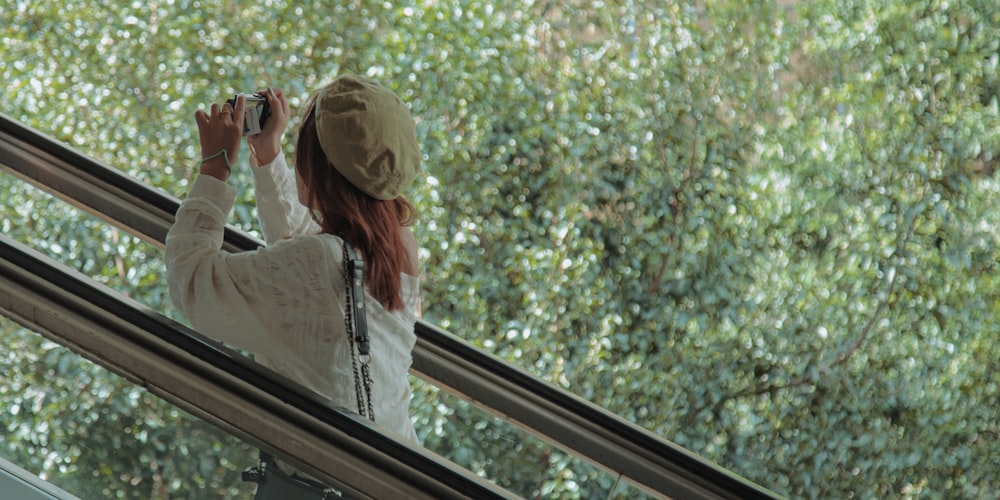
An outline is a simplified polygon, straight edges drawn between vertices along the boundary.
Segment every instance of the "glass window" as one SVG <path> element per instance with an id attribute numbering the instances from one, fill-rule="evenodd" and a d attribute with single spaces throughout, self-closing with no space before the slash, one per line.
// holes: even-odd
<path id="1" fill-rule="evenodd" d="M 418 2 L 159 2 L 154 6 L 81 0 L 70 4 L 16 1 L 0 22 L 3 112 L 171 194 L 183 197 L 201 155 L 192 114 L 235 93 L 279 85 L 289 93 L 296 118 L 309 92 L 340 73 L 360 73 L 385 81 L 412 106 L 424 155 L 424 177 L 408 195 L 418 208 L 426 319 L 550 382 L 565 388 L 747 478 L 790 497 L 982 496 L 1000 488 L 998 377 L 998 213 L 1000 125 L 997 7 L 982 1 L 740 1 L 496 2 L 485 0 Z M 28 199 L 4 204 L 3 231 L 34 231 L 31 244 L 169 314 L 155 252 L 61 209 L 44 219 Z M 255 227 L 250 174 L 241 166 L 231 182 L 241 190 L 232 221 L 248 231 Z M 464 434 L 441 436 L 441 448 L 460 449 Z M 22 200 L 18 183 L 4 186 L 5 199 Z M 414 417 L 430 423 L 433 403 Z"/>

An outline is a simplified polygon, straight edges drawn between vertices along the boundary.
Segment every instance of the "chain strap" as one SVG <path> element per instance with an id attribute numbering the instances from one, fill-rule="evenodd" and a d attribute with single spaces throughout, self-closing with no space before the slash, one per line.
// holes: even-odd
<path id="1" fill-rule="evenodd" d="M 371 355 L 369 349 L 369 343 L 365 321 L 364 295 L 362 286 L 364 266 L 363 260 L 357 256 L 348 242 L 343 239 L 343 253 L 344 273 L 346 286 L 345 325 L 350 347 L 358 408 L 358 413 L 363 417 L 367 416 L 374 423 L 375 417 L 372 396 L 372 380 L 370 370 Z M 367 403 L 367 409 L 361 404 L 364 399 Z"/>

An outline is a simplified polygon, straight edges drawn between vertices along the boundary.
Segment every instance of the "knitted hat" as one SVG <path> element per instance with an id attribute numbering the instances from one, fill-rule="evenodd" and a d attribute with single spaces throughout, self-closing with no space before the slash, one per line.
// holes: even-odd
<path id="1" fill-rule="evenodd" d="M 396 199 L 416 177 L 420 168 L 421 152 L 416 140 L 415 123 L 403 101 L 392 92 L 372 80 L 358 76 L 349 75 L 338 78 L 317 93 L 314 111 L 319 142 L 329 162 L 356 187 L 374 198 L 387 200 Z"/>

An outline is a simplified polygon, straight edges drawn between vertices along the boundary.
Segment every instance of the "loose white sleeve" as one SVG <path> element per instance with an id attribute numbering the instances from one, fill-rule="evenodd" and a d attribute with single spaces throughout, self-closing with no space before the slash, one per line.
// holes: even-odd
<path id="1" fill-rule="evenodd" d="M 288 166 L 283 153 L 279 152 L 271 163 L 251 168 L 255 182 L 255 192 L 258 215 L 265 240 L 269 245 L 290 237 L 307 234 L 316 234 L 320 228 L 313 220 L 309 210 L 299 202 L 294 174 Z"/>
<path id="2" fill-rule="evenodd" d="M 283 317 L 283 311 L 295 309 L 287 307 L 305 301 L 324 303 L 323 299 L 315 297 L 317 293 L 328 293 L 329 287 L 317 285 L 317 272 L 338 275 L 339 269 L 316 269 L 315 259 L 309 260 L 307 255 L 319 253 L 320 244 L 316 238 L 296 238 L 254 251 L 231 253 L 221 250 L 224 234 L 225 221 L 235 199 L 236 190 L 211 176 L 199 175 L 195 181 L 188 196 L 181 205 L 166 239 L 165 257 L 169 290 L 173 304 L 182 310 L 197 330 L 213 338 L 250 351 L 276 353 L 284 344 L 275 337 L 286 331 L 289 318 Z"/>

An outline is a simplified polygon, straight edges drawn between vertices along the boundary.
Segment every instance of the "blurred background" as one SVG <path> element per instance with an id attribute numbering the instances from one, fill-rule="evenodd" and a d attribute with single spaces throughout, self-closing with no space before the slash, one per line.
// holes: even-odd
<path id="1" fill-rule="evenodd" d="M 173 196 L 183 197 L 201 159 L 193 113 L 238 93 L 279 86 L 290 96 L 293 118 L 284 144 L 291 158 L 299 114 L 310 92 L 344 72 L 371 76 L 399 94 L 412 108 L 424 154 L 424 174 L 407 195 L 419 210 L 424 319 L 784 496 L 836 498 L 980 498 L 1000 490 L 1000 298 L 996 169 L 1000 164 L 1000 4 L 973 0 L 661 1 L 256 1 L 65 2 L 4 0 L 0 22 L 1 112 Z M 84 498 L 227 498 L 251 491 L 238 475 L 257 455 L 252 449 L 53 343 L 6 320 L 0 322 L 0 455 Z M 638 497 L 609 478 L 414 378 L 413 420 L 424 446 L 528 498 Z M 184 321 L 169 302 L 160 251 L 4 173 L 0 177 L 2 232 L 179 321 Z M 241 192 L 231 223 L 257 235 L 251 174 L 241 166 L 230 180 Z"/>

